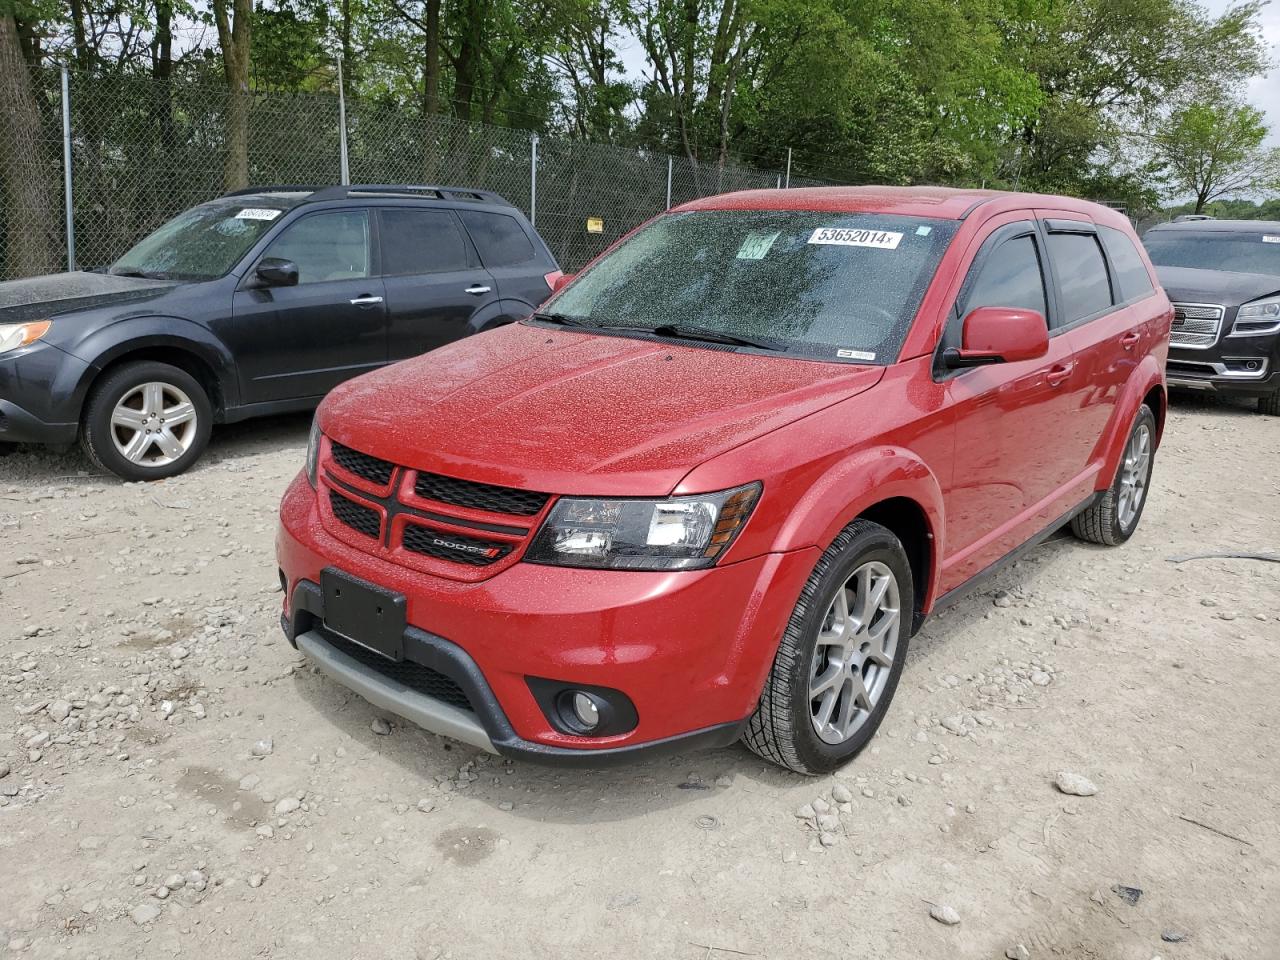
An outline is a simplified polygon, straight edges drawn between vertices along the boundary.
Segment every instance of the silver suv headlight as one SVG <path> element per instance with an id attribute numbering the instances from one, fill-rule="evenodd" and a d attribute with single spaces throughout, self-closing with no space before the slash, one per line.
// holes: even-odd
<path id="1" fill-rule="evenodd" d="M 716 493 L 651 500 L 562 498 L 555 504 L 524 558 L 535 563 L 608 569 L 659 570 L 710 568 L 722 556 L 741 530 L 759 498 L 762 485 L 758 482 Z"/>
<path id="2" fill-rule="evenodd" d="M 1270 334 L 1280 331 L 1280 298 L 1273 297 L 1245 304 L 1239 308 L 1230 336 L 1253 336 Z"/>

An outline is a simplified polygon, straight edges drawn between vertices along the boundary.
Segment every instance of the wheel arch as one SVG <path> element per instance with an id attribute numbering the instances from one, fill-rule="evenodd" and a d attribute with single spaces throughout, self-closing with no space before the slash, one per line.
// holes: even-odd
<path id="1" fill-rule="evenodd" d="M 1156 421 L 1155 445 L 1157 449 L 1161 440 L 1167 414 L 1167 392 L 1160 364 L 1155 357 L 1147 355 L 1130 377 L 1117 401 L 1111 420 L 1099 441 L 1099 453 L 1095 453 L 1095 462 L 1100 452 L 1103 466 L 1098 475 L 1096 489 L 1103 490 L 1109 488 L 1115 477 L 1132 424 L 1141 405 L 1145 403 L 1151 408 Z"/>

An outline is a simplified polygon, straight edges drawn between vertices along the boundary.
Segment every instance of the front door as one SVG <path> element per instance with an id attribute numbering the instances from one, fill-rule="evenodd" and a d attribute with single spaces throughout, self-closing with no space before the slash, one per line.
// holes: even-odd
<path id="1" fill-rule="evenodd" d="M 374 268 L 370 218 L 367 210 L 340 210 L 308 214 L 286 227 L 262 255 L 292 261 L 299 269 L 299 283 L 293 287 L 247 288 L 244 282 L 234 296 L 233 336 L 244 402 L 253 403 L 319 397 L 343 381 L 386 363 L 386 312 L 384 287 Z"/>
<path id="2" fill-rule="evenodd" d="M 1067 508 L 1078 458 L 1060 442 L 1063 424 L 1071 418 L 1071 385 L 1076 375 L 1072 345 L 1067 337 L 1051 335 L 1047 355 L 1038 359 L 981 366 L 949 374 L 948 393 L 957 423 L 954 466 L 950 488 L 945 493 L 947 522 L 942 592 L 954 588 L 1027 540 Z M 998 226 L 980 249 L 961 292 L 946 332 L 946 346 L 959 346 L 964 316 L 980 306 L 1020 307 L 1037 311 L 1053 326 L 1055 312 L 1046 283 L 1047 261 L 1035 222 L 1027 218 Z"/>
<path id="3" fill-rule="evenodd" d="M 385 286 L 389 319 L 388 352 L 391 362 L 413 357 L 476 331 L 473 321 L 486 311 L 496 312 L 498 294 L 493 278 L 478 262 L 453 211 L 446 209 L 385 207 L 378 210 L 383 280 Z"/>

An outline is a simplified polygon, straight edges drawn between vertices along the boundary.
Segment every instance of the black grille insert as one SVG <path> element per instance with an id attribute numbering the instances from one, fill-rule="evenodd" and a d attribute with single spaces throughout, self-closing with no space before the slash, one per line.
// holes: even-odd
<path id="1" fill-rule="evenodd" d="M 407 524 L 404 529 L 403 540 L 404 548 L 413 552 L 458 563 L 481 566 L 492 564 L 512 551 L 512 545 L 508 543 L 482 540 L 432 529 L 416 524 Z"/>
<path id="2" fill-rule="evenodd" d="M 339 444 L 331 441 L 331 459 L 345 470 L 370 482 L 383 486 L 389 484 L 394 468 L 394 464 Z"/>
<path id="3" fill-rule="evenodd" d="M 378 539 L 382 530 L 378 511 L 351 500 L 331 490 L 329 494 L 331 508 L 336 518 L 345 525 L 371 538 Z"/>
<path id="4" fill-rule="evenodd" d="M 475 482 L 428 473 L 419 473 L 415 485 L 415 493 L 421 497 L 455 505 L 498 513 L 526 516 L 536 515 L 545 505 L 549 498 L 549 494 Z"/>
<path id="5" fill-rule="evenodd" d="M 453 679 L 431 668 L 408 660 L 393 661 L 327 630 L 323 634 L 327 642 L 340 652 L 349 656 L 366 666 L 422 694 L 474 713 L 473 708 L 465 692 Z"/>

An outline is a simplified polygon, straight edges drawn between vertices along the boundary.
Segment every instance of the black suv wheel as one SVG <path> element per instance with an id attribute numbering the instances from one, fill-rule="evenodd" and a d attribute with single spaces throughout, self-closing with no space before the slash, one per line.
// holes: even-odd
<path id="1" fill-rule="evenodd" d="M 155 480 L 179 474 L 196 462 L 208 443 L 213 413 L 206 391 L 195 378 L 176 366 L 152 361 L 138 361 L 120 366 L 92 389 L 81 424 L 81 444 L 96 465 L 129 481 Z"/>

